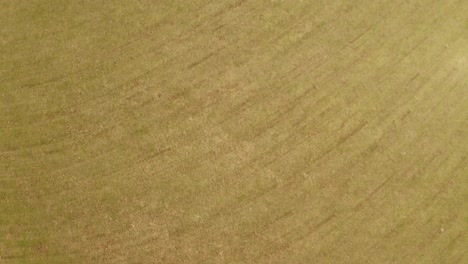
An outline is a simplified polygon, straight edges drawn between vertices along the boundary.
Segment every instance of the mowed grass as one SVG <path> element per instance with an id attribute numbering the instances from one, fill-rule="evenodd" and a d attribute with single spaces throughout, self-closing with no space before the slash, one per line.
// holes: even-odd
<path id="1" fill-rule="evenodd" d="M 17 1 L 8 0 L 0 3 L 0 263 L 463 263 L 467 262 L 468 201 L 468 2 L 420 0 L 404 1 L 251 1 L 225 0 L 104 2 L 43 0 Z"/>

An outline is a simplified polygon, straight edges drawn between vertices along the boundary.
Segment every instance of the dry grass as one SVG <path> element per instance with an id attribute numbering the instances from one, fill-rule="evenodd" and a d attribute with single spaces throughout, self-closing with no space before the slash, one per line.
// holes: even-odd
<path id="1" fill-rule="evenodd" d="M 162 1 L 109 1 L 5 0 L 0 5 L 0 263 L 468 263 L 468 1 L 449 0 L 265 1 L 226 0 Z"/>

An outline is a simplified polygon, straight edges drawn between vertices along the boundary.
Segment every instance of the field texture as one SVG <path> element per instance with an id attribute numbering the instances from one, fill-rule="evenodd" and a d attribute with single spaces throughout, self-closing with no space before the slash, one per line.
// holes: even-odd
<path id="1" fill-rule="evenodd" d="M 122 1 L 0 0 L 0 263 L 438 263 L 468 263 L 468 0 L 296 0 L 186 0 Z"/>

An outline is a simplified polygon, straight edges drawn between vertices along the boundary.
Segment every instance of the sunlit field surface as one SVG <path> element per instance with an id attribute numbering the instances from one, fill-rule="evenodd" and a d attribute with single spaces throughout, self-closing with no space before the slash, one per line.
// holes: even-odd
<path id="1" fill-rule="evenodd" d="M 468 263 L 468 1 L 462 0 L 247 1 L 243 0 L 70 1 L 48 0 L 1 0 L 0 5 L 0 263 L 416 263 Z"/>

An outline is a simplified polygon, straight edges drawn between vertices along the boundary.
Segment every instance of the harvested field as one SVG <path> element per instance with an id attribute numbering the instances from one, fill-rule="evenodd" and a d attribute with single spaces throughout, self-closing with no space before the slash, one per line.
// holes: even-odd
<path id="1" fill-rule="evenodd" d="M 102 1 L 2 0 L 0 6 L 0 263 L 450 263 L 468 263 L 468 0 L 247 1 L 243 0 Z"/>

